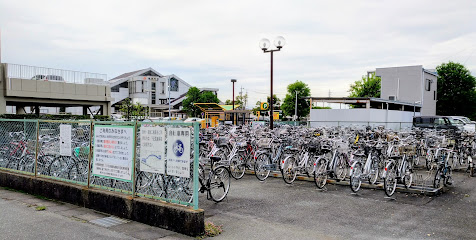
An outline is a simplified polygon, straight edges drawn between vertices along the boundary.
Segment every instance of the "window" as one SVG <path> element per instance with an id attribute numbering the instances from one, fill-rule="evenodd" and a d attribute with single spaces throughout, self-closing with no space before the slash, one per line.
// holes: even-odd
<path id="1" fill-rule="evenodd" d="M 425 90 L 427 91 L 431 91 L 431 83 L 434 82 L 430 79 L 426 79 L 425 84 Z"/>
<path id="2" fill-rule="evenodd" d="M 436 91 L 432 92 L 435 94 L 433 94 L 434 96 L 434 100 L 438 100 L 436 98 Z"/>
<path id="3" fill-rule="evenodd" d="M 161 94 L 165 94 L 165 82 L 161 82 Z"/>
<path id="4" fill-rule="evenodd" d="M 150 83 L 153 84 L 151 86 L 151 90 L 156 90 L 156 83 L 154 82 Z"/>
<path id="5" fill-rule="evenodd" d="M 173 78 L 171 78 L 170 81 L 170 91 L 178 91 L 179 87 L 178 84 L 178 80 Z"/>
<path id="6" fill-rule="evenodd" d="M 151 102 L 152 104 L 156 104 L 156 96 L 155 92 L 152 92 L 151 98 Z"/>

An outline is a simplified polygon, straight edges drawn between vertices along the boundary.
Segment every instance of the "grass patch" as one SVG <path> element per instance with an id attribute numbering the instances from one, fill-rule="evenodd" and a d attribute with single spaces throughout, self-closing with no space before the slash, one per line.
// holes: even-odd
<path id="1" fill-rule="evenodd" d="M 46 210 L 46 206 L 38 206 L 34 209 L 37 211 L 42 211 Z"/>
<path id="2" fill-rule="evenodd" d="M 196 238 L 200 239 L 204 239 L 204 238 L 217 236 L 223 232 L 222 225 L 216 225 L 213 223 L 209 221 L 208 220 L 205 224 L 205 234 L 199 237 Z"/>
<path id="3" fill-rule="evenodd" d="M 3 189 L 10 191 L 22 193 L 27 193 L 25 191 L 21 190 L 19 190 L 7 187 L 3 187 Z"/>

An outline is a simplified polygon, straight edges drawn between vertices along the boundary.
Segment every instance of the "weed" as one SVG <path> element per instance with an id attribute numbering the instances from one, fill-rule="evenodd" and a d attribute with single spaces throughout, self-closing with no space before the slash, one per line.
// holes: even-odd
<path id="1" fill-rule="evenodd" d="M 203 239 L 209 237 L 213 237 L 218 235 L 222 233 L 223 232 L 222 225 L 215 225 L 214 223 L 207 221 L 205 224 L 205 234 L 197 238 L 199 239 Z"/>
<path id="2" fill-rule="evenodd" d="M 38 206 L 34 209 L 36 209 L 36 211 L 41 211 L 46 210 L 46 207 L 44 206 Z"/>

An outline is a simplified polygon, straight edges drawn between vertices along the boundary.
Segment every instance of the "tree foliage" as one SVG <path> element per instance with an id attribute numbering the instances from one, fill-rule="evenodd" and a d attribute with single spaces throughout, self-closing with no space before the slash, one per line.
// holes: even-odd
<path id="1" fill-rule="evenodd" d="M 372 73 L 370 77 L 366 76 L 362 76 L 362 79 L 354 82 L 354 83 L 350 85 L 349 94 L 350 92 L 349 97 L 373 97 L 378 98 L 380 97 L 381 89 L 381 78 L 375 76 L 375 73 Z"/>
<path id="2" fill-rule="evenodd" d="M 274 110 L 279 110 L 281 106 L 280 105 L 281 101 L 274 93 L 273 96 Z M 257 101 L 256 105 L 252 110 L 253 114 L 256 114 L 257 111 L 261 111 L 261 101 Z M 267 96 L 267 102 L 269 105 L 270 101 L 270 97 L 268 96 Z M 265 111 L 269 111 L 271 109 L 269 109 Z"/>
<path id="3" fill-rule="evenodd" d="M 297 81 L 287 86 L 287 90 L 288 92 L 285 97 L 281 108 L 285 116 L 294 116 L 296 107 L 296 90 L 297 92 L 297 118 L 300 119 L 308 115 L 310 111 L 309 106 L 309 101 L 302 98 L 310 96 L 310 89 L 307 84 L 306 84 L 301 81 Z"/>
<path id="4" fill-rule="evenodd" d="M 120 112 L 124 113 L 123 118 L 124 118 L 128 121 L 135 119 L 145 118 L 147 116 L 148 112 L 148 108 L 143 106 L 138 102 L 135 104 L 133 104 L 130 98 L 125 98 L 127 99 L 124 99 L 120 107 Z"/>
<path id="5" fill-rule="evenodd" d="M 212 92 L 206 91 L 200 94 L 200 90 L 196 87 L 191 87 L 188 91 L 185 98 L 182 103 L 183 109 L 186 112 L 188 116 L 193 117 L 197 117 L 201 114 L 201 110 L 196 106 L 195 107 L 194 103 L 219 103 L 219 101 L 215 94 Z"/>
<path id="6" fill-rule="evenodd" d="M 450 61 L 450 62 L 439 65 L 436 69 L 438 74 L 437 91 L 437 115 L 451 115 L 466 116 L 475 119 L 476 115 L 476 94 L 475 90 L 476 84 L 476 79 L 465 66 L 459 63 L 455 63 Z"/>

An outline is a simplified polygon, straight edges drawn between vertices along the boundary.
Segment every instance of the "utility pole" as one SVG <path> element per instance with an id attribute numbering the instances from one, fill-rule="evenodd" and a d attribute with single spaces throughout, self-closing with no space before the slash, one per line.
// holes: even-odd
<path id="1" fill-rule="evenodd" d="M 241 85 L 240 90 L 240 101 L 243 103 L 240 105 L 243 105 L 239 107 L 242 109 L 244 109 L 243 106 L 244 103 L 242 93 L 243 88 Z"/>

